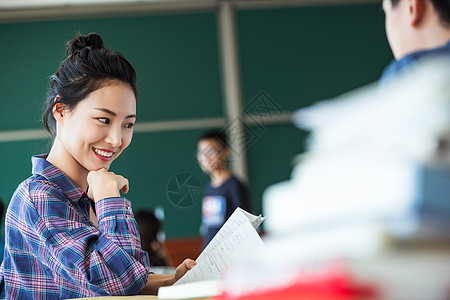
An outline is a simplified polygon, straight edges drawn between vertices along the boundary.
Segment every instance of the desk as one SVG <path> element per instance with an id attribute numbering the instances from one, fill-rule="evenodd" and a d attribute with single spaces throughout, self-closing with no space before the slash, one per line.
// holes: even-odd
<path id="1" fill-rule="evenodd" d="M 97 297 L 85 298 L 81 298 L 67 299 L 70 300 L 158 300 L 158 297 L 153 295 L 138 295 L 134 296 L 111 296 Z M 189 300 L 206 300 L 209 298 L 189 298 Z"/>
<path id="2" fill-rule="evenodd" d="M 71 300 L 78 300 L 76 299 L 83 300 L 157 300 L 158 298 L 157 296 L 151 295 L 138 295 L 134 296 L 110 296 L 98 297 L 84 298 L 80 298 L 68 299 Z"/>

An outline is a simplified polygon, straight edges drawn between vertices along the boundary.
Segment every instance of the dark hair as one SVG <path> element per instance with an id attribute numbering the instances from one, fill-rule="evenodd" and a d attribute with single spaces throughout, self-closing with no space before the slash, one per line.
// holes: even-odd
<path id="1" fill-rule="evenodd" d="M 101 36 L 96 33 L 91 33 L 85 36 L 79 34 L 73 39 L 66 43 L 66 55 L 68 56 L 61 64 L 58 70 L 52 76 L 47 98 L 47 104 L 43 116 L 44 125 L 47 131 L 52 134 L 56 134 L 55 125 L 56 122 L 53 116 L 53 106 L 57 103 L 63 103 L 68 110 L 73 110 L 80 101 L 87 97 L 90 93 L 107 85 L 114 80 L 118 80 L 129 84 L 137 98 L 136 77 L 136 73 L 130 62 L 121 54 L 108 49 L 104 45 Z"/>
<path id="2" fill-rule="evenodd" d="M 151 265 L 154 266 L 167 266 L 168 262 L 163 250 L 162 244 L 158 239 L 158 234 L 161 229 L 161 223 L 160 221 L 151 210 L 144 209 L 139 211 L 135 214 L 135 218 L 137 223 L 140 236 L 142 249 L 148 253 Z"/>
<path id="3" fill-rule="evenodd" d="M 152 241 L 158 241 L 157 237 L 158 233 L 161 229 L 161 225 L 160 222 L 152 211 L 148 210 L 140 210 L 135 214 L 135 218 L 137 222 L 141 238 L 141 241 L 145 241 L 142 244 L 143 250 L 148 252 L 152 250 L 148 248 Z"/>
<path id="4" fill-rule="evenodd" d="M 228 148 L 228 139 L 227 134 L 223 131 L 210 131 L 203 134 L 198 138 L 198 142 L 200 142 L 202 140 L 214 140 L 218 142 L 223 149 Z"/>
<path id="5" fill-rule="evenodd" d="M 398 6 L 396 5 L 398 4 L 400 0 L 390 0 L 392 4 L 392 7 Z"/>
<path id="6" fill-rule="evenodd" d="M 431 2 L 438 15 L 441 22 L 444 26 L 449 27 L 450 27 L 450 1 L 448 0 L 427 0 Z M 400 0 L 391 0 L 392 6 L 393 7 L 397 6 Z"/>

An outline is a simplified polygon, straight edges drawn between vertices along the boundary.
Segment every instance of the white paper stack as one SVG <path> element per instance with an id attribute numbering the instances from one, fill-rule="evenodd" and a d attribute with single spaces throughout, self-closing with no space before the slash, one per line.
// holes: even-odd
<path id="1" fill-rule="evenodd" d="M 281 291 L 296 287 L 294 279 L 302 278 L 304 270 L 322 267 L 337 261 L 341 262 L 354 282 L 362 281 L 373 285 L 380 292 L 375 299 L 391 300 L 410 299 L 426 300 L 433 299 L 448 299 L 450 286 L 450 181 L 450 60 L 426 61 L 391 85 L 382 87 L 374 84 L 299 111 L 294 118 L 298 126 L 311 132 L 308 150 L 301 155 L 289 181 L 276 184 L 266 190 L 263 197 L 263 209 L 266 216 L 265 229 L 269 232 L 265 239 L 266 251 L 247 264 L 237 266 L 228 273 L 224 288 L 237 299 L 243 295 L 263 295 L 268 291 Z M 312 282 L 318 278 L 307 278 L 305 282 Z"/>
<path id="2" fill-rule="evenodd" d="M 362 222 L 392 220 L 385 223 L 393 233 L 400 235 L 409 234 L 416 229 L 418 220 L 414 221 L 409 217 L 415 217 L 425 203 L 434 199 L 424 199 L 424 181 L 435 173 L 450 175 L 448 157 L 437 152 L 438 140 L 445 139 L 450 131 L 450 61 L 432 61 L 405 77 L 399 79 L 397 84 L 382 88 L 372 85 L 347 94 L 331 101 L 327 101 L 298 111 L 295 119 L 298 126 L 311 131 L 308 151 L 300 157 L 300 163 L 295 167 L 290 181 L 274 185 L 266 190 L 264 197 L 264 211 L 267 216 L 266 229 L 274 235 L 282 235 L 292 232 L 308 231 L 339 225 L 357 224 Z M 399 220 L 405 220 L 405 226 L 400 226 Z M 450 220 L 450 204 L 446 208 Z M 438 166 L 432 164 L 433 160 L 439 160 Z M 450 181 L 446 192 L 450 194 Z"/>

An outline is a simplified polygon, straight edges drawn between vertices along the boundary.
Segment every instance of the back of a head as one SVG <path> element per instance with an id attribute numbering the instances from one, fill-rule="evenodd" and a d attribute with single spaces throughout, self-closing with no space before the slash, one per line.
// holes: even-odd
<path id="1" fill-rule="evenodd" d="M 438 15 L 443 26 L 450 29 L 450 1 L 448 0 L 429 0 L 433 5 L 434 8 Z"/>
<path id="2" fill-rule="evenodd" d="M 47 105 L 43 116 L 44 126 L 50 133 L 55 134 L 55 120 L 52 113 L 53 107 L 56 103 L 63 103 L 67 109 L 72 110 L 79 102 L 85 98 L 92 92 L 105 86 L 112 81 L 117 80 L 129 84 L 137 98 L 136 77 L 136 73 L 133 67 L 127 59 L 121 54 L 106 48 L 103 43 L 101 36 L 95 33 L 91 33 L 85 36 L 79 34 L 73 39 L 67 42 L 66 47 L 66 53 L 67 57 L 61 64 L 59 68 L 51 78 L 50 86 L 47 97 Z"/>
<path id="3" fill-rule="evenodd" d="M 448 0 L 426 0 L 424 1 L 429 1 L 432 5 L 438 16 L 440 20 L 442 25 L 447 28 L 450 28 L 450 1 Z M 390 0 L 392 4 L 393 7 L 397 6 L 397 4 L 401 1 L 399 0 Z"/>
<path id="4" fill-rule="evenodd" d="M 160 230 L 161 230 L 161 226 L 160 222 L 152 211 L 148 210 L 139 210 L 135 215 L 136 222 L 137 222 L 141 238 L 143 244 L 150 245 L 151 242 L 157 240 L 157 236 Z"/>

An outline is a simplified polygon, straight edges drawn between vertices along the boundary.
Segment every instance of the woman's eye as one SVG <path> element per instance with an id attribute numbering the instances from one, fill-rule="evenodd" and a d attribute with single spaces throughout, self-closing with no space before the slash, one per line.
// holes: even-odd
<path id="1" fill-rule="evenodd" d="M 127 123 L 126 125 L 125 123 L 125 128 L 133 128 L 134 124 L 132 123 Z"/>
<path id="2" fill-rule="evenodd" d="M 106 118 L 98 118 L 99 121 L 105 124 L 109 124 L 110 122 L 110 120 Z"/>

